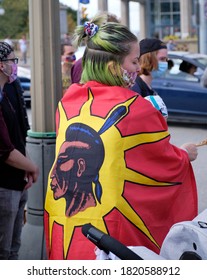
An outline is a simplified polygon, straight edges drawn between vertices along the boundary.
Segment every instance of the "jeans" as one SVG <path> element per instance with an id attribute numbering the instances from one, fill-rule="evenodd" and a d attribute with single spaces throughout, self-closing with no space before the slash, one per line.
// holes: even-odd
<path id="1" fill-rule="evenodd" d="M 23 52 L 22 50 L 22 60 L 24 63 L 25 65 L 27 62 L 27 52 Z"/>
<path id="2" fill-rule="evenodd" d="M 21 242 L 21 234 L 24 221 L 24 210 L 27 200 L 28 194 L 28 190 L 22 191 L 24 192 L 0 188 L 0 260 L 18 260 L 18 253 L 20 248 Z"/>

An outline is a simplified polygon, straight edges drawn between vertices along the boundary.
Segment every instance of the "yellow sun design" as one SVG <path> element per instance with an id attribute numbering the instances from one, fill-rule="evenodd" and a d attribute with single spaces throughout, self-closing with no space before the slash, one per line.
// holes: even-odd
<path id="1" fill-rule="evenodd" d="M 93 220 L 96 221 L 96 226 L 102 231 L 107 232 L 105 226 L 104 221 L 102 217 L 106 216 L 112 209 L 117 208 L 120 213 L 128 219 L 157 246 L 160 247 L 149 231 L 141 217 L 135 212 L 123 196 L 124 181 L 128 181 L 148 186 L 169 186 L 174 185 L 173 183 L 159 182 L 127 168 L 124 158 L 124 152 L 134 147 L 144 143 L 153 143 L 165 138 L 170 134 L 166 131 L 162 132 L 145 133 L 123 137 L 121 137 L 120 133 L 114 124 L 104 131 L 101 135 L 102 140 L 104 144 L 105 155 L 103 164 L 99 172 L 99 180 L 102 186 L 103 192 L 101 199 L 101 204 L 97 203 L 95 207 L 90 207 L 83 211 L 71 217 L 65 217 L 65 210 L 66 205 L 64 197 L 58 200 L 54 200 L 52 191 L 50 187 L 50 181 L 49 179 L 45 209 L 49 214 L 49 235 L 51 240 L 53 224 L 56 222 L 64 227 L 64 256 L 66 257 L 75 226 L 76 227 L 89 222 L 93 224 Z M 62 144 L 65 140 L 65 132 L 68 126 L 74 123 L 82 123 L 90 126 L 97 132 L 102 128 L 104 124 L 118 107 L 124 106 L 126 110 L 123 117 L 128 113 L 130 105 L 132 104 L 137 97 L 134 97 L 121 104 L 119 104 L 111 110 L 105 119 L 100 117 L 91 115 L 91 108 L 93 100 L 92 92 L 89 91 L 88 99 L 82 107 L 79 115 L 68 120 L 61 103 L 59 105 L 60 120 L 59 129 L 56 145 L 56 157 L 57 157 Z M 118 141 L 110 141 L 107 139 L 118 139 Z M 119 165 L 114 163 L 117 162 L 117 158 L 119 158 Z M 120 121 L 120 117 L 117 121 Z"/>

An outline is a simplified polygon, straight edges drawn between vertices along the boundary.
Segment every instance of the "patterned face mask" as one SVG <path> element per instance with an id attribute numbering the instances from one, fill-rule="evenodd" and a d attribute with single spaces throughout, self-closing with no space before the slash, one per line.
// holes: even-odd
<path id="1" fill-rule="evenodd" d="M 68 62 L 73 62 L 77 59 L 76 58 L 75 54 L 71 55 L 69 55 L 65 57 L 65 61 Z"/>
<path id="2" fill-rule="evenodd" d="M 7 83 L 11 83 L 17 79 L 17 64 L 14 64 L 13 62 L 12 67 L 12 72 L 10 76 L 9 77 L 9 82 Z"/>
<path id="3" fill-rule="evenodd" d="M 121 67 L 122 73 L 122 77 L 126 85 L 126 87 L 132 87 L 135 83 L 136 78 L 137 76 L 137 72 L 129 72 L 126 70 L 122 68 Z"/>
<path id="4" fill-rule="evenodd" d="M 17 79 L 17 64 L 13 63 L 12 62 L 12 67 L 11 65 L 12 69 L 10 76 L 6 71 L 2 70 L 5 75 L 9 77 L 9 79 L 8 83 L 11 83 Z"/>

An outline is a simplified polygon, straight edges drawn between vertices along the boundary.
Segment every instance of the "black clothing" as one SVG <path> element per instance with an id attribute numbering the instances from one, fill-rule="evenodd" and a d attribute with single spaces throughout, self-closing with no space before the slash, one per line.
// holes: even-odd
<path id="1" fill-rule="evenodd" d="M 25 171 L 11 166 L 5 163 L 5 161 L 9 155 L 9 154 L 14 148 L 21 152 L 24 155 L 26 155 L 26 142 L 27 130 L 29 129 L 29 125 L 26 110 L 26 108 L 23 96 L 23 90 L 18 79 L 10 84 L 5 84 L 3 91 L 3 97 L 0 103 L 0 111 L 1 109 L 0 121 L 1 132 L 0 141 L 0 187 L 9 189 L 22 191 L 24 189 L 26 182 L 24 179 L 25 175 Z"/>
<path id="2" fill-rule="evenodd" d="M 154 90 L 149 88 L 145 82 L 139 77 L 141 76 L 137 76 L 134 86 L 131 88 L 132 90 L 138 93 L 143 97 L 144 97 L 151 95 L 155 95 L 157 94 Z"/>

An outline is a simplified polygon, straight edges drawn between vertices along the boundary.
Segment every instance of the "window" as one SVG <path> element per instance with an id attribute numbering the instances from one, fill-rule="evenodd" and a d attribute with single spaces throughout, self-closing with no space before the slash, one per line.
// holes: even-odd
<path id="1" fill-rule="evenodd" d="M 180 1 L 178 0 L 161 0 L 153 1 L 155 0 L 150 0 L 151 16 L 150 15 L 151 21 L 151 28 L 150 35 L 153 37 L 155 34 L 155 30 L 158 30 L 158 34 L 161 39 L 167 36 L 174 34 L 176 34 L 177 30 L 180 30 Z"/>
<path id="2" fill-rule="evenodd" d="M 199 78 L 191 74 L 184 72 L 179 69 L 180 68 L 180 64 L 184 61 L 181 59 L 176 59 L 172 58 L 169 60 L 173 61 L 173 65 L 171 69 L 168 70 L 165 74 L 165 78 L 176 79 L 176 80 L 189 81 L 198 82 L 199 80 Z"/>

